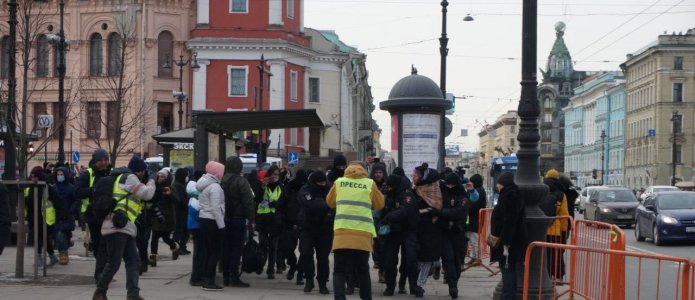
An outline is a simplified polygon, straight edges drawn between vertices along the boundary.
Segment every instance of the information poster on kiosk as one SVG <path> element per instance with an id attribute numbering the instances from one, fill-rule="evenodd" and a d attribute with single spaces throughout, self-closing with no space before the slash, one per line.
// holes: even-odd
<path id="1" fill-rule="evenodd" d="M 402 166 L 408 175 L 415 167 L 420 166 L 423 162 L 428 164 L 432 168 L 436 169 L 438 167 L 439 153 L 439 142 L 441 130 L 441 115 L 431 114 L 403 114 L 402 135 L 402 147 L 401 151 L 402 157 Z"/>

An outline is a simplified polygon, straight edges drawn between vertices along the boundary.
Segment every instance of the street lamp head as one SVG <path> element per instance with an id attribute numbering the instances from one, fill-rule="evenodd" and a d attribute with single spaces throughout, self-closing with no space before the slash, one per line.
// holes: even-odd
<path id="1" fill-rule="evenodd" d="M 180 101 L 184 101 L 182 100 L 186 98 L 186 93 L 181 91 L 172 90 L 172 95 L 173 97 L 178 99 Z"/>
<path id="2" fill-rule="evenodd" d="M 168 72 L 171 71 L 172 67 L 170 63 L 169 53 L 166 56 L 164 65 L 162 67 L 164 70 Z"/>
<path id="3" fill-rule="evenodd" d="M 467 22 L 474 21 L 474 18 L 469 14 L 467 14 L 463 19 L 463 21 Z"/>
<path id="4" fill-rule="evenodd" d="M 193 59 L 191 68 L 195 71 L 198 71 L 196 70 L 200 69 L 200 65 L 197 62 L 197 54 L 195 51 L 193 54 Z"/>

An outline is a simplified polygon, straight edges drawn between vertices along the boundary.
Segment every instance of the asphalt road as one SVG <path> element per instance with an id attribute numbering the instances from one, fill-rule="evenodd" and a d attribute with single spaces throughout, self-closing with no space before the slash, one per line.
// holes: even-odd
<path id="1" fill-rule="evenodd" d="M 624 262 L 625 266 L 625 299 L 680 299 L 679 287 L 679 275 L 683 272 L 683 265 L 669 260 L 660 260 L 649 258 L 644 258 L 626 257 Z M 654 255 L 663 255 L 679 257 L 687 259 L 695 259 L 695 241 L 689 242 L 669 242 L 662 246 L 655 246 L 650 238 L 643 242 L 637 242 L 634 233 L 634 228 L 621 228 L 625 234 L 627 243 L 626 250 L 644 253 Z M 576 214 L 577 219 L 582 219 L 581 215 Z"/>

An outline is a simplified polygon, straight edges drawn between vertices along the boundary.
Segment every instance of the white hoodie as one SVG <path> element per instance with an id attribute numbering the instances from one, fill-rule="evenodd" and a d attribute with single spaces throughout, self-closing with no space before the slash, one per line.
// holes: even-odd
<path id="1" fill-rule="evenodd" d="M 210 219 L 215 220 L 218 228 L 221 229 L 225 227 L 224 217 L 225 211 L 224 193 L 217 179 L 213 176 L 209 174 L 204 174 L 196 184 L 196 189 L 202 192 L 199 197 L 200 207 L 199 219 Z"/>

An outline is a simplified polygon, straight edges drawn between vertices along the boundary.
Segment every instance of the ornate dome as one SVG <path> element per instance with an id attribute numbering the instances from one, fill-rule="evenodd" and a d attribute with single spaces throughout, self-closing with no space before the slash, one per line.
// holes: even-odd
<path id="1" fill-rule="evenodd" d="M 444 110 L 451 108 L 451 102 L 444 99 L 440 87 L 431 79 L 425 76 L 418 75 L 417 71 L 414 67 L 411 75 L 405 77 L 399 80 L 392 88 L 389 95 L 389 99 L 380 103 L 381 110 L 388 110 L 392 108 L 419 107 L 427 106 L 431 109 Z"/>

